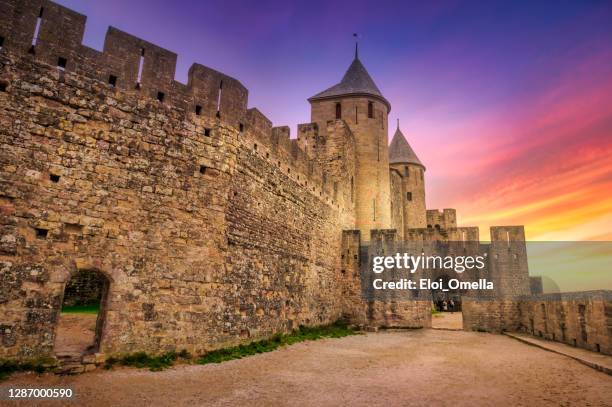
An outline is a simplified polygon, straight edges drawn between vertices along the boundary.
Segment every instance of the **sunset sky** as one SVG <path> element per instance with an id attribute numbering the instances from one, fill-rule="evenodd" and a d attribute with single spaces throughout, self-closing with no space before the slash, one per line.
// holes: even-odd
<path id="1" fill-rule="evenodd" d="M 62 4 L 89 16 L 84 43 L 100 50 L 109 24 L 178 53 L 177 79 L 184 82 L 191 62 L 199 62 L 238 78 L 249 90 L 249 106 L 259 108 L 277 125 L 290 125 L 294 137 L 297 123 L 309 122 L 308 97 L 338 82 L 351 61 L 353 53 L 353 31 L 360 34 L 360 58 L 392 106 L 389 123 L 391 137 L 398 117 L 404 134 L 427 168 L 427 205 L 431 208 L 456 207 L 460 224 L 481 226 L 481 239 L 488 239 L 488 225 L 525 224 L 529 240 L 612 240 L 612 3 L 606 1 L 546 2 L 433 2 L 311 1 L 299 2 L 277 1 L 107 1 L 60 0 Z"/>

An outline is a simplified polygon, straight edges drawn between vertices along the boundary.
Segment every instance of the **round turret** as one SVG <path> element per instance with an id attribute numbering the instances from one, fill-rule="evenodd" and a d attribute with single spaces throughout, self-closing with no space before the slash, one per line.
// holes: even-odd
<path id="1" fill-rule="evenodd" d="M 420 228 L 426 228 L 425 184 L 424 179 L 425 166 L 421 162 L 401 131 L 398 122 L 398 126 L 389 148 L 389 160 L 391 173 L 393 209 L 393 227 L 397 229 L 400 235 L 405 236 L 407 229 Z"/>
<path id="2" fill-rule="evenodd" d="M 388 115 L 391 107 L 376 85 L 359 59 L 356 53 L 353 61 L 340 82 L 308 99 L 311 104 L 311 121 L 319 124 L 319 128 L 324 131 L 329 120 L 342 120 L 348 125 L 355 139 L 355 227 L 361 231 L 361 238 L 367 242 L 370 238 L 370 229 L 386 229 L 391 226 L 390 207 L 390 188 L 387 133 L 388 135 Z"/>

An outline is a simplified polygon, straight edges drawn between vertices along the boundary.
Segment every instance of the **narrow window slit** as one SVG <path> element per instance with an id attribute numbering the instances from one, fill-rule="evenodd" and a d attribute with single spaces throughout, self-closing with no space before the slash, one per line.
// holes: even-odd
<path id="1" fill-rule="evenodd" d="M 220 83 L 218 92 L 217 105 L 217 111 L 216 115 L 219 119 L 221 114 L 220 111 L 220 105 L 222 93 L 223 85 L 223 80 L 221 80 Z"/>
<path id="2" fill-rule="evenodd" d="M 109 78 L 108 82 L 111 86 L 115 87 L 117 83 L 117 76 L 111 74 L 110 76 L 109 74 Z"/>
<path id="3" fill-rule="evenodd" d="M 201 116 L 202 106 L 198 105 L 197 105 L 195 107 L 195 114 L 199 116 L 200 114 Z"/>
<path id="4" fill-rule="evenodd" d="M 2 50 L 4 43 L 4 37 L 0 36 L 0 50 Z"/>
<path id="5" fill-rule="evenodd" d="M 244 125 L 245 124 L 241 123 L 239 125 L 239 131 L 242 132 L 244 131 Z"/>
<path id="6" fill-rule="evenodd" d="M 53 183 L 58 183 L 60 179 L 60 176 L 56 174 L 50 174 L 49 177 L 50 181 L 55 182 Z"/>
<path id="7" fill-rule="evenodd" d="M 7 90 L 7 83 L 5 82 L 0 82 L 0 92 L 6 92 Z"/>
<path id="8" fill-rule="evenodd" d="M 163 103 L 165 96 L 164 92 L 158 91 L 157 96 L 157 100 Z"/>
<path id="9" fill-rule="evenodd" d="M 40 27 L 42 23 L 42 20 L 44 8 L 40 7 L 39 15 L 37 19 L 35 28 L 32 40 L 31 46 L 28 52 L 32 54 L 36 53 L 35 52 L 35 46 L 36 46 L 40 30 Z"/>
<path id="10" fill-rule="evenodd" d="M 207 169 L 207 167 L 203 165 L 200 165 L 199 170 L 200 174 L 205 174 Z"/>
<path id="11" fill-rule="evenodd" d="M 138 69 L 137 78 L 136 88 L 139 89 L 141 88 L 142 73 L 143 69 L 144 61 L 145 50 L 143 47 L 141 50 L 141 54 L 139 60 L 139 65 Z"/>
<path id="12" fill-rule="evenodd" d="M 209 137 L 210 137 L 210 134 L 211 130 L 209 128 L 205 128 L 204 131 L 204 136 Z"/>

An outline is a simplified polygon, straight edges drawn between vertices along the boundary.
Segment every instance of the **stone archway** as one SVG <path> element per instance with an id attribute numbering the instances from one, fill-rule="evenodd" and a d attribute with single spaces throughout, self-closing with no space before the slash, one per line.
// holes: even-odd
<path id="1" fill-rule="evenodd" d="M 71 274 L 63 289 L 61 310 L 56 331 L 54 350 L 59 359 L 66 359 L 75 360 L 80 358 L 84 355 L 98 352 L 103 335 L 106 315 L 106 309 L 111 281 L 105 274 L 96 269 L 79 269 Z"/>
<path id="2" fill-rule="evenodd" d="M 433 276 L 431 280 L 443 282 L 441 289 L 432 289 L 431 294 L 432 302 L 435 310 L 432 316 L 432 328 L 436 329 L 448 329 L 459 330 L 463 329 L 463 323 L 461 297 L 463 293 L 459 290 L 450 289 L 449 284 L 450 276 L 444 273 Z"/>

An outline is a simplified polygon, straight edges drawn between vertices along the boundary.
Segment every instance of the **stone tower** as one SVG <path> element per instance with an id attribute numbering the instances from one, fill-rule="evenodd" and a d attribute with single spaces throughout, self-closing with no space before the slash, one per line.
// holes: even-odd
<path id="1" fill-rule="evenodd" d="M 359 59 L 356 50 L 354 59 L 340 82 L 308 99 L 311 104 L 311 121 L 317 123 L 320 129 L 325 129 L 328 121 L 344 119 L 356 139 L 356 154 L 354 188 L 355 217 L 356 229 L 360 229 L 363 240 L 369 240 L 371 229 L 385 229 L 391 226 L 390 205 L 390 190 L 387 133 L 388 135 L 388 116 L 391 106 L 376 85 Z"/>
<path id="2" fill-rule="evenodd" d="M 424 180 L 425 167 L 421 162 L 407 141 L 400 129 L 398 120 L 398 126 L 390 145 L 389 150 L 389 161 L 391 170 L 396 172 L 401 179 L 399 189 L 401 192 L 401 206 L 403 210 L 401 214 L 404 233 L 407 229 L 420 228 L 426 228 L 426 222 L 425 185 Z"/>

